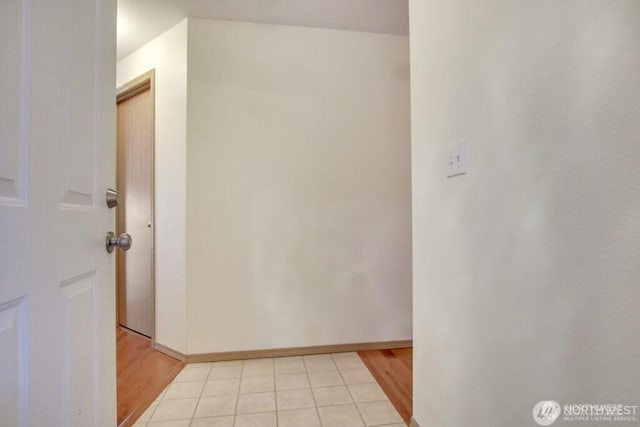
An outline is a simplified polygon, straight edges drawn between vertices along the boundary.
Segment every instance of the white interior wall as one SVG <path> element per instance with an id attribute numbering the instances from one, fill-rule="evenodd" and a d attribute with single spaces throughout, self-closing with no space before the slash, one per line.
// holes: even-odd
<path id="1" fill-rule="evenodd" d="M 156 342 L 181 352 L 186 352 L 186 254 L 186 171 L 187 69 L 187 19 L 180 23 L 117 63 L 117 85 L 120 86 L 136 78 L 150 70 L 155 68 L 155 210 L 156 266 L 155 270 L 156 302 Z"/>
<path id="2" fill-rule="evenodd" d="M 490 0 L 479 2 L 452 0 L 433 2 L 410 0 L 412 100 L 414 339 L 414 415 L 422 427 L 536 426 L 531 416 L 535 402 L 554 399 L 560 403 L 640 403 L 640 309 L 640 215 L 640 3 L 636 0 L 603 1 L 597 0 Z M 447 145 L 461 141 L 468 143 L 468 175 L 446 179 Z"/>
<path id="3" fill-rule="evenodd" d="M 189 20 L 188 69 L 187 267 L 188 271 L 188 353 L 198 353 L 411 339 L 411 236 L 408 38 L 402 36 L 207 20 Z"/>

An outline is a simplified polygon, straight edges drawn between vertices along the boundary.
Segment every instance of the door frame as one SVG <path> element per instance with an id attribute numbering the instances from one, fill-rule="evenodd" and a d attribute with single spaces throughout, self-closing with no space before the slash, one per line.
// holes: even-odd
<path id="1" fill-rule="evenodd" d="M 153 325 L 150 339 L 153 345 L 155 345 L 156 337 L 156 327 L 157 323 L 156 314 L 156 258 L 155 254 L 156 250 L 156 225 L 155 221 L 156 217 L 155 190 L 156 186 L 155 163 L 155 69 L 152 69 L 147 72 L 117 88 L 116 93 L 116 112 L 119 104 L 147 90 L 150 90 L 152 115 L 151 113 L 151 173 L 152 178 L 151 199 L 151 214 L 152 232 L 151 255 L 152 261 L 151 274 L 152 290 L 151 288 L 152 300 L 152 309 Z M 125 255 L 124 251 L 117 251 L 116 266 L 116 326 L 120 326 L 119 291 L 119 283 L 125 273 L 122 269 L 123 259 Z M 122 187 L 122 178 L 118 172 L 120 162 L 123 155 L 122 144 L 118 137 L 119 124 L 117 122 L 116 127 L 116 187 L 119 191 Z M 117 235 L 126 231 L 121 229 L 120 218 L 118 213 L 116 216 L 116 231 Z"/>

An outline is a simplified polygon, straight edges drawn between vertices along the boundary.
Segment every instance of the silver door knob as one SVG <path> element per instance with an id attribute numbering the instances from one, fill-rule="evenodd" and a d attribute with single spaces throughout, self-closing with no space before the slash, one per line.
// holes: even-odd
<path id="1" fill-rule="evenodd" d="M 108 232 L 106 236 L 105 243 L 107 252 L 111 253 L 116 246 L 121 248 L 122 250 L 126 251 L 130 249 L 132 245 L 132 237 L 127 233 L 123 233 L 117 238 L 113 232 Z"/>

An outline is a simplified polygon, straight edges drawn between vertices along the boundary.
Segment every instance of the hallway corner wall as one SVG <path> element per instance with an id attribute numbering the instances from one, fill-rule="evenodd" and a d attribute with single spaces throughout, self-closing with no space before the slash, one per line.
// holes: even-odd
<path id="1" fill-rule="evenodd" d="M 407 340 L 411 340 L 411 232 L 408 38 L 403 36 L 227 21 L 189 19 L 187 192 L 188 348 L 189 354 Z"/>
<path id="2" fill-rule="evenodd" d="M 414 291 L 414 417 L 421 426 L 438 427 L 534 426 L 533 409 L 538 402 L 552 400 L 564 404 L 640 404 L 640 309 L 640 168 L 640 2 L 635 0 L 605 1 L 593 0 L 486 0 L 478 3 L 465 0 L 428 1 L 410 0 Z M 468 174 L 447 179 L 449 146 L 466 142 Z"/>

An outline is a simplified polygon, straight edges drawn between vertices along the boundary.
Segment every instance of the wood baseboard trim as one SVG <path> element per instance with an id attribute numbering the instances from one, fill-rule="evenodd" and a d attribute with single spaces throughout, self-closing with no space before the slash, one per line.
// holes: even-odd
<path id="1" fill-rule="evenodd" d="M 279 357 L 298 356 L 305 355 L 346 352 L 353 352 L 369 350 L 378 350 L 413 347 L 413 340 L 403 340 L 401 341 L 373 342 L 316 346 L 273 349 L 208 353 L 186 355 L 185 362 L 190 363 L 211 362 L 237 360 Z"/>
<path id="2" fill-rule="evenodd" d="M 413 417 L 412 417 L 410 421 L 409 427 L 420 427 L 419 425 Z"/>
<path id="3" fill-rule="evenodd" d="M 187 362 L 188 357 L 184 354 L 177 351 L 168 347 L 154 342 L 153 344 L 153 348 L 158 351 L 182 362 Z"/>

